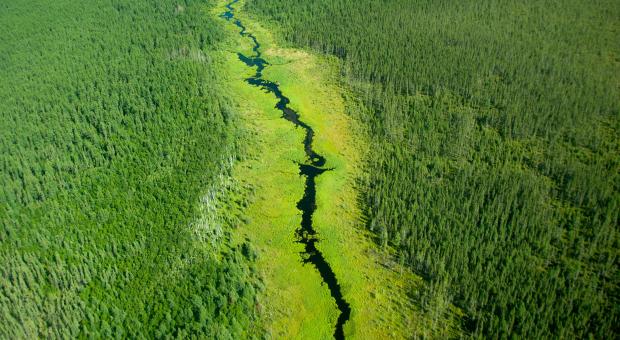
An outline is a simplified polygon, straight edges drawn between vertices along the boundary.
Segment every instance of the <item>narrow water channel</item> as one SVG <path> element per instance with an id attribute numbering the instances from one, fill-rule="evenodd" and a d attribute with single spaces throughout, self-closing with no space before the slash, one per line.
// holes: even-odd
<path id="1" fill-rule="evenodd" d="M 311 264 L 318 270 L 323 281 L 329 288 L 331 295 L 334 299 L 340 312 L 335 329 L 334 335 L 335 339 L 344 339 L 343 326 L 350 316 L 351 311 L 350 306 L 344 299 L 335 275 L 332 269 L 320 251 L 316 248 L 316 244 L 319 240 L 312 224 L 312 217 L 316 207 L 316 178 L 323 173 L 331 169 L 324 168 L 326 161 L 324 157 L 313 150 L 312 145 L 314 134 L 313 129 L 299 118 L 299 114 L 287 105 L 291 102 L 282 92 L 277 84 L 263 78 L 262 72 L 268 64 L 261 56 L 260 45 L 256 37 L 251 33 L 247 32 L 246 27 L 234 15 L 233 5 L 239 0 L 234 0 L 226 5 L 227 11 L 221 15 L 240 29 L 240 35 L 253 41 L 253 56 L 248 56 L 238 53 L 238 58 L 249 67 L 256 67 L 256 73 L 252 77 L 245 79 L 248 83 L 275 95 L 278 101 L 275 107 L 282 112 L 282 117 L 292 123 L 297 127 L 304 128 L 305 136 L 303 143 L 307 159 L 305 163 L 299 164 L 300 174 L 305 177 L 305 189 L 303 197 L 297 204 L 297 208 L 302 211 L 302 219 L 300 227 L 296 229 L 297 242 L 303 244 L 305 248 L 302 254 L 302 262 Z"/>

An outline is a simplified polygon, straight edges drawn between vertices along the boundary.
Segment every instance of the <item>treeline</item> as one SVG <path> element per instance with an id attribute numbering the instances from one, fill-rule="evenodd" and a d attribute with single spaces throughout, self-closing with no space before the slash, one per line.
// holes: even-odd
<path id="1" fill-rule="evenodd" d="M 356 96 L 349 103 L 349 113 L 365 124 L 371 143 L 366 171 L 364 199 L 370 229 L 376 232 L 381 243 L 398 249 L 402 261 L 426 279 L 428 290 L 412 292 L 430 316 L 448 313 L 450 303 L 466 312 L 462 322 L 463 332 L 473 337 L 578 338 L 614 338 L 620 322 L 618 236 L 620 201 L 620 90 L 620 46 L 617 39 L 620 28 L 620 2 L 608 0 L 585 2 L 573 0 L 554 1 L 342 0 L 253 0 L 246 5 L 253 13 L 269 21 L 289 44 L 311 48 L 343 58 L 342 75 Z"/>
<path id="2" fill-rule="evenodd" d="M 64 338 L 71 337 L 136 338 L 193 337 L 226 338 L 250 337 L 256 329 L 256 289 L 261 289 L 252 266 L 252 251 L 248 246 L 230 247 L 225 231 L 238 220 L 240 206 L 225 203 L 228 195 L 241 195 L 235 185 L 217 186 L 229 167 L 229 159 L 236 157 L 234 112 L 219 91 L 212 51 L 223 37 L 221 26 L 207 14 L 209 4 L 202 1 L 107 0 L 103 1 L 14 1 L 0 3 L 0 21 L 3 27 L 0 42 L 0 252 L 0 338 Z M 200 215 L 220 211 L 217 216 Z"/>

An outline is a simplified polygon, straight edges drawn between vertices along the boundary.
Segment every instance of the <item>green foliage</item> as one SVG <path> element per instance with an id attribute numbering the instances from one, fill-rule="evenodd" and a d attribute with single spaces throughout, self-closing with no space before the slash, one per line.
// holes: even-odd
<path id="1" fill-rule="evenodd" d="M 200 217 L 200 212 L 212 212 L 213 196 L 219 199 L 221 209 L 239 209 L 221 202 L 236 188 L 214 186 L 235 151 L 234 115 L 218 91 L 215 63 L 210 52 L 223 35 L 218 23 L 208 15 L 208 4 L 202 1 L 45 1 L 18 1 L 0 3 L 0 21 L 4 30 L 0 38 L 0 223 L 0 338 L 71 337 L 175 337 L 202 336 L 222 338 L 245 336 L 253 330 L 256 282 L 251 262 L 243 256 L 241 247 L 231 249 L 225 236 L 211 243 L 205 237 L 236 223 L 235 211 L 228 211 L 229 219 Z"/>
<path id="2" fill-rule="evenodd" d="M 342 57 L 344 78 L 355 93 L 348 110 L 366 125 L 372 147 L 369 153 L 364 203 L 368 214 L 368 227 L 377 233 L 379 242 L 397 247 L 405 263 L 428 280 L 428 290 L 414 293 L 430 313 L 444 312 L 435 302 L 447 300 L 467 312 L 462 328 L 474 337 L 519 337 L 612 338 L 620 319 L 619 305 L 618 232 L 620 205 L 620 91 L 620 44 L 620 2 L 607 0 L 585 2 L 573 0 L 553 1 L 344 0 L 255 0 L 248 3 L 250 11 L 273 22 L 288 42 Z"/>

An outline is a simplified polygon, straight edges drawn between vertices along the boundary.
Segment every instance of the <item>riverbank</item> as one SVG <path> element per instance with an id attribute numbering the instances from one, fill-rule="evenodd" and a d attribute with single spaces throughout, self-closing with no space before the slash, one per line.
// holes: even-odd
<path id="1" fill-rule="evenodd" d="M 405 337 L 414 333 L 415 324 L 413 307 L 405 296 L 405 283 L 417 282 L 405 272 L 384 264 L 386 260 L 369 240 L 357 204 L 357 193 L 354 188 L 365 150 L 363 138 L 355 134 L 355 124 L 345 113 L 343 90 L 336 80 L 338 66 L 335 61 L 298 50 L 280 48 L 275 45 L 273 36 L 265 29 L 245 16 L 239 1 L 235 14 L 260 43 L 263 56 L 270 64 L 264 71 L 264 78 L 276 82 L 291 101 L 290 105 L 315 132 L 313 149 L 327 159 L 325 167 L 334 169 L 317 177 L 317 208 L 313 219 L 319 240 L 316 244 L 335 273 L 345 299 L 352 307 L 351 317 L 344 327 L 345 337 Z M 234 176 L 254 190 L 255 195 L 246 215 L 251 217 L 246 225 L 240 227 L 237 233 L 238 241 L 249 239 L 257 251 L 257 265 L 266 286 L 259 306 L 265 327 L 270 335 L 276 337 L 331 338 L 339 313 L 326 285 L 321 285 L 321 277 L 314 267 L 301 261 L 302 244 L 296 243 L 295 231 L 301 221 L 301 213 L 294 207 L 303 194 L 304 182 L 295 163 L 304 161 L 303 130 L 292 126 L 275 108 L 276 98 L 244 82 L 255 73 L 237 58 L 237 53 L 252 54 L 250 41 L 239 36 L 233 25 L 225 25 L 231 37 L 224 56 L 227 62 L 226 72 L 232 96 L 250 132 L 245 141 L 253 156 L 235 167 Z M 223 2 L 212 14 L 219 15 L 225 11 Z"/>

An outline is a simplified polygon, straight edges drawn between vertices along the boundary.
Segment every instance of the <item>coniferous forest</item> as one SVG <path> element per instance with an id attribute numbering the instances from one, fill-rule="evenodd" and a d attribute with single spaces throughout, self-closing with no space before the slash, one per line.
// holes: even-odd
<path id="1" fill-rule="evenodd" d="M 620 334 L 620 2 L 613 0 L 578 1 L 450 0 L 165 0 L 35 1 L 12 0 L 0 4 L 0 338 L 207 338 L 211 339 L 290 338 L 437 338 L 616 339 Z M 312 245 L 303 250 L 298 236 Z"/>
<path id="2" fill-rule="evenodd" d="M 204 3 L 200 1 L 175 2 L 113 1 L 92 2 L 78 1 L 13 1 L 0 4 L 1 39 L 0 131 L 2 163 L 0 211 L 1 229 L 0 338 L 71 338 L 79 336 L 101 338 L 185 337 L 190 334 L 211 337 L 239 336 L 251 329 L 255 289 L 252 271 L 239 248 L 228 249 L 222 231 L 185 227 L 198 216 L 200 199 L 216 195 L 215 180 L 234 151 L 234 120 L 225 98 L 218 92 L 216 71 L 208 56 L 222 35 L 203 15 Z M 202 242 L 199 238 L 213 238 L 212 242 Z M 221 219 L 221 228 L 226 228 L 226 218 Z"/>
<path id="3" fill-rule="evenodd" d="M 355 103 L 348 111 L 367 126 L 371 140 L 366 177 L 362 185 L 369 229 L 375 232 L 381 244 L 394 246 L 407 266 L 427 279 L 429 290 L 413 292 L 430 311 L 452 302 L 467 314 L 462 323 L 468 335 L 494 338 L 515 335 L 527 338 L 610 338 L 620 321 L 618 256 L 620 197 L 620 44 L 620 4 L 616 1 L 470 1 L 274 0 L 249 2 L 250 9 L 278 26 L 286 42 L 337 56 L 343 60 L 343 81 L 354 89 Z"/>

